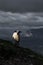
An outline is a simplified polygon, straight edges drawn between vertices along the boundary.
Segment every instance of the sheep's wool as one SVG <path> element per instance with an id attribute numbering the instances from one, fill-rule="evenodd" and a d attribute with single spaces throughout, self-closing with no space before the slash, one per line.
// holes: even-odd
<path id="1" fill-rule="evenodd" d="M 12 37 L 15 39 L 13 40 L 19 41 L 19 36 L 16 32 L 12 34 L 14 35 Z"/>

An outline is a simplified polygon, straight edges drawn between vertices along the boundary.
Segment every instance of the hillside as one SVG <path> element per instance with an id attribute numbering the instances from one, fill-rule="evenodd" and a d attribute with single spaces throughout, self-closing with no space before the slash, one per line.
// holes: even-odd
<path id="1" fill-rule="evenodd" d="M 41 55 L 36 53 L 30 49 L 25 48 L 18 46 L 13 45 L 12 42 L 4 40 L 1 40 L 0 38 L 0 65 L 21 65 L 19 64 L 24 65 L 43 65 L 43 56 L 41 56 Z"/>

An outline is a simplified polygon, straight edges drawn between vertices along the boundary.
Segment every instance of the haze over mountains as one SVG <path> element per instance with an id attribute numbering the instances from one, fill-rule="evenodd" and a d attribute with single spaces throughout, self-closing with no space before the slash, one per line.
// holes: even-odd
<path id="1" fill-rule="evenodd" d="M 43 0 L 0 0 L 0 10 L 8 11 L 15 12 L 43 12 Z"/>

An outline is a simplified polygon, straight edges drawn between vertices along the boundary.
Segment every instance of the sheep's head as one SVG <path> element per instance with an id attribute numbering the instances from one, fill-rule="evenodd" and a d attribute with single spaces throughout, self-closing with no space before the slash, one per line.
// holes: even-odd
<path id="1" fill-rule="evenodd" d="M 15 33 L 20 34 L 22 32 L 18 30 L 13 32 L 17 32 Z"/>

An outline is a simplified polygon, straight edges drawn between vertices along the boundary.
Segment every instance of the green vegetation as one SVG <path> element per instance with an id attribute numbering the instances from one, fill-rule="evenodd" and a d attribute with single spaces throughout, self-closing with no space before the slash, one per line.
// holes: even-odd
<path id="1" fill-rule="evenodd" d="M 20 58 L 20 57 L 24 59 L 24 58 L 27 58 L 27 59 L 30 58 L 33 61 L 34 60 L 36 64 L 36 59 L 38 63 L 40 62 L 41 64 L 40 65 L 43 65 L 43 56 L 42 55 L 38 54 L 33 51 L 31 49 L 23 48 L 24 47 L 16 46 L 14 44 L 12 44 L 12 42 L 9 41 L 3 40 L 0 39 L 0 57 L 4 57 L 4 59 L 6 59 L 6 60 L 12 56 L 13 58 Z M 39 64 L 38 64 L 39 65 Z"/>

